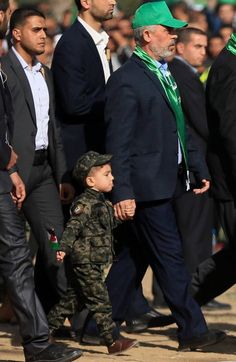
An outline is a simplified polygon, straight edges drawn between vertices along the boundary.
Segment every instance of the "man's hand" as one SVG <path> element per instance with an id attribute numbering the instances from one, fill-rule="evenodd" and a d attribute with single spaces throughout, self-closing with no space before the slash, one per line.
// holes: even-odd
<path id="1" fill-rule="evenodd" d="M 10 175 L 11 180 L 13 184 L 13 188 L 11 194 L 14 202 L 17 206 L 19 210 L 20 209 L 25 198 L 26 197 L 25 186 L 22 180 L 17 172 L 15 172 Z"/>
<path id="2" fill-rule="evenodd" d="M 67 183 L 61 183 L 59 187 L 60 198 L 63 204 L 70 204 L 73 200 L 75 194 L 75 190 L 73 186 L 71 184 Z"/>
<path id="3" fill-rule="evenodd" d="M 8 165 L 6 167 L 7 170 L 11 169 L 16 164 L 18 156 L 17 155 L 11 147 L 11 155 Z"/>
<path id="4" fill-rule="evenodd" d="M 193 189 L 194 194 L 202 194 L 209 190 L 210 186 L 210 181 L 209 181 L 205 179 L 203 179 L 202 182 L 202 187 L 197 189 Z"/>
<path id="5" fill-rule="evenodd" d="M 61 251 L 57 251 L 56 254 L 56 258 L 57 262 L 62 262 L 66 254 L 64 253 L 66 252 Z"/>
<path id="6" fill-rule="evenodd" d="M 136 205 L 135 201 L 134 199 L 130 199 L 128 200 L 124 200 L 114 205 L 115 216 L 121 220 L 128 220 L 132 219 L 135 213 Z"/>

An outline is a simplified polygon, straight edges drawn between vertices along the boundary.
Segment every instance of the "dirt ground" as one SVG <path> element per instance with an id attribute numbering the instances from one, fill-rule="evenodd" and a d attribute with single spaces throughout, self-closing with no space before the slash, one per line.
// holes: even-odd
<path id="1" fill-rule="evenodd" d="M 139 347 L 131 349 L 121 356 L 111 356 L 107 355 L 105 346 L 97 347 L 81 346 L 77 343 L 69 340 L 57 341 L 63 343 L 69 346 L 80 347 L 83 352 L 83 356 L 76 361 L 93 362 L 106 362 L 110 361 L 131 362 L 172 362 L 170 361 L 193 362 L 236 362 L 236 285 L 217 300 L 231 303 L 233 310 L 217 312 L 206 312 L 204 313 L 210 328 L 217 328 L 223 330 L 227 333 L 227 338 L 219 344 L 207 348 L 202 352 L 177 352 L 177 342 L 175 338 L 176 329 L 174 325 L 169 327 L 152 329 L 147 333 L 131 335 L 139 340 Z M 6 324 L 0 324 L 0 362 L 9 362 L 24 361 L 23 353 L 20 344 L 20 338 L 17 332 L 17 326 Z M 144 282 L 144 288 L 146 296 L 151 297 L 150 288 L 151 274 L 149 270 Z M 163 312 L 168 313 L 168 309 L 162 309 Z"/>

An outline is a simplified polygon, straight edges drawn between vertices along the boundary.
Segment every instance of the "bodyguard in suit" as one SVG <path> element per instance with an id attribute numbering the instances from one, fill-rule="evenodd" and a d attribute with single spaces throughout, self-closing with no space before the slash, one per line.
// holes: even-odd
<path id="1" fill-rule="evenodd" d="M 63 230 L 63 216 L 60 197 L 65 201 L 69 201 L 71 194 L 71 186 L 63 182 L 66 175 L 66 164 L 59 130 L 54 113 L 54 103 L 52 79 L 49 70 L 36 60 L 36 56 L 44 51 L 46 35 L 45 16 L 34 9 L 17 9 L 10 19 L 10 29 L 13 43 L 13 47 L 2 61 L 2 68 L 7 76 L 9 89 L 13 100 L 12 116 L 14 121 L 14 129 L 12 141 L 13 146 L 19 156 L 18 170 L 26 186 L 26 198 L 22 207 L 23 212 L 38 243 L 38 251 L 35 268 L 35 275 L 36 289 L 46 313 L 57 300 L 66 291 L 66 279 L 63 265 L 58 265 L 55 258 L 55 253 L 50 246 L 48 230 L 53 228 L 59 239 Z"/>
<path id="2" fill-rule="evenodd" d="M 187 139 L 183 113 L 181 106 L 178 90 L 174 80 L 167 68 L 165 58 L 173 54 L 176 36 L 172 28 L 180 28 L 188 24 L 173 18 L 165 1 L 144 3 L 136 12 L 133 21 L 134 32 L 137 45 L 134 54 L 126 64 L 113 74 L 107 83 L 107 100 L 105 112 L 107 127 L 106 143 L 107 151 L 113 154 L 113 170 L 116 181 L 113 194 L 113 199 L 116 215 L 123 220 L 130 219 L 125 210 L 132 206 L 137 209 L 132 224 L 137 237 L 137 242 L 135 246 L 136 260 L 136 269 L 132 275 L 126 275 L 130 279 L 135 278 L 138 286 L 149 262 L 159 282 L 167 302 L 176 320 L 178 327 L 179 350 L 197 349 L 218 342 L 223 336 L 221 332 L 209 332 L 199 307 L 189 293 L 189 277 L 184 264 L 181 245 L 181 240 L 177 227 L 172 202 L 176 191 L 180 192 L 186 180 L 188 181 L 188 170 L 193 170 L 199 186 L 193 191 L 197 194 L 204 193 L 209 187 L 209 176 L 207 168 L 203 159 Z M 131 253 L 131 257 L 135 259 L 135 254 Z"/>
<path id="3" fill-rule="evenodd" d="M 109 39 L 108 35 L 102 28 L 102 22 L 112 18 L 114 7 L 117 1 L 113 0 L 97 1 L 75 0 L 79 13 L 78 17 L 70 28 L 63 34 L 56 47 L 52 64 L 56 94 L 56 102 L 57 106 L 56 113 L 61 124 L 63 141 L 69 170 L 72 170 L 78 158 L 84 153 L 92 149 L 93 151 L 104 152 L 104 104 L 105 84 L 110 75 L 110 66 L 109 59 L 106 54 L 106 47 Z"/>
<path id="4" fill-rule="evenodd" d="M 207 43 L 207 35 L 202 30 L 194 28 L 187 28 L 179 30 L 176 48 L 177 55 L 172 62 L 170 62 L 169 67 L 176 81 L 180 91 L 183 108 L 188 126 L 188 128 L 197 143 L 199 149 L 205 157 L 207 153 L 208 133 L 205 94 L 203 85 L 199 79 L 199 75 L 196 68 L 202 66 L 205 58 Z M 177 219 L 177 223 L 183 240 L 183 246 L 184 256 L 188 269 L 191 273 L 195 272 L 199 264 L 212 256 L 212 228 L 214 224 L 213 217 L 213 199 L 206 193 L 197 198 L 192 192 L 188 192 L 175 199 L 175 207 Z M 230 308 L 230 305 L 213 300 L 205 306 L 210 309 Z M 194 178 L 192 181 L 194 186 Z"/>
<path id="5" fill-rule="evenodd" d="M 211 68 L 207 82 L 206 93 L 206 99 L 209 133 L 209 147 L 207 160 L 212 177 L 212 193 L 215 199 L 220 221 L 228 240 L 228 246 L 208 259 L 199 266 L 193 277 L 193 289 L 195 297 L 200 304 L 204 304 L 216 296 L 222 293 L 230 287 L 236 282 L 236 273 L 235 269 L 236 257 L 236 211 L 235 207 L 236 193 L 235 180 L 236 182 L 236 131 L 235 127 L 236 123 L 236 104 L 235 100 L 236 94 L 236 33 L 233 33 L 227 45 L 216 59 Z"/>
<path id="6" fill-rule="evenodd" d="M 206 157 L 206 153 L 208 136 L 208 132 L 204 89 L 202 84 L 199 79 L 199 75 L 196 68 L 202 65 L 205 59 L 207 43 L 207 37 L 206 33 L 199 29 L 193 28 L 187 28 L 178 30 L 178 37 L 176 47 L 176 57 L 169 64 L 169 68 L 176 81 L 181 97 L 182 105 L 189 131 L 192 135 L 196 144 L 204 157 Z M 198 197 L 191 190 L 178 197 L 175 200 L 175 206 L 177 222 L 183 241 L 183 248 L 185 261 L 189 272 L 193 273 L 196 269 L 199 263 L 211 256 L 212 252 L 212 239 L 213 217 L 212 202 L 207 192 Z M 195 180 L 193 177 L 192 182 L 192 188 L 196 187 Z"/>
<path id="7" fill-rule="evenodd" d="M 46 317 L 41 306 L 34 289 L 33 269 L 28 244 L 25 238 L 25 231 L 20 217 L 17 208 L 20 208 L 25 196 L 25 189 L 24 184 L 17 172 L 17 155 L 10 144 L 13 127 L 11 115 L 11 100 L 9 96 L 6 79 L 6 75 L 1 71 L 0 78 L 0 271 L 4 278 L 6 283 L 10 299 L 19 323 L 20 331 L 23 341 L 23 345 L 26 362 L 41 361 L 65 362 L 74 360 L 80 357 L 82 353 L 77 349 L 68 349 L 64 347 L 49 344 L 48 337 L 49 332 Z M 8 0 L 0 0 L 0 36 L 4 35 L 7 29 L 8 20 L 10 13 Z"/>

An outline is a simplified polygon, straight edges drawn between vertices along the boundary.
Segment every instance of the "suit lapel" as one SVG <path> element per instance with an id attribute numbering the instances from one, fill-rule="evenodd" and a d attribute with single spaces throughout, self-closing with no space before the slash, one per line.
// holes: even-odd
<path id="1" fill-rule="evenodd" d="M 22 67 L 22 66 L 12 50 L 10 50 L 7 56 L 10 60 L 11 66 L 14 72 L 19 80 L 23 90 L 25 99 L 30 111 L 32 118 L 32 119 L 36 126 L 36 117 L 34 103 L 32 94 L 30 86 L 28 80 Z"/>
<path id="2" fill-rule="evenodd" d="M 91 57 L 93 57 L 94 61 L 94 65 L 97 64 L 97 65 L 100 69 L 99 72 L 104 75 L 103 65 L 96 46 L 91 36 L 90 35 L 81 23 L 77 20 L 76 21 L 75 25 L 78 26 L 82 35 L 87 38 L 87 43 L 91 51 Z M 105 83 L 105 75 L 104 77 L 104 85 Z"/>
<path id="3" fill-rule="evenodd" d="M 158 89 L 159 92 L 163 97 L 167 103 L 170 109 L 172 110 L 172 108 L 166 95 L 165 91 L 162 86 L 158 78 L 153 72 L 148 69 L 146 65 L 145 65 L 141 59 L 139 59 L 135 54 L 134 56 L 133 54 L 132 59 L 136 62 L 142 67 L 144 72 L 148 78 L 150 78 L 155 85 Z"/>

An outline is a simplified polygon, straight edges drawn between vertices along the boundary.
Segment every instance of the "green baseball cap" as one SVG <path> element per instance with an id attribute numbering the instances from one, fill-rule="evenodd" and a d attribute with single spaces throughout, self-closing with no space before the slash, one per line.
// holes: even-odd
<path id="1" fill-rule="evenodd" d="M 236 0 L 218 0 L 218 4 L 221 5 L 231 5 L 235 6 L 236 4 Z"/>
<path id="2" fill-rule="evenodd" d="M 145 3 L 136 10 L 132 23 L 133 30 L 134 29 L 145 26 L 157 25 L 161 25 L 173 28 L 179 28 L 189 25 L 185 22 L 177 19 L 175 19 L 172 15 L 165 1 L 158 1 L 154 2 L 149 2 Z"/>

